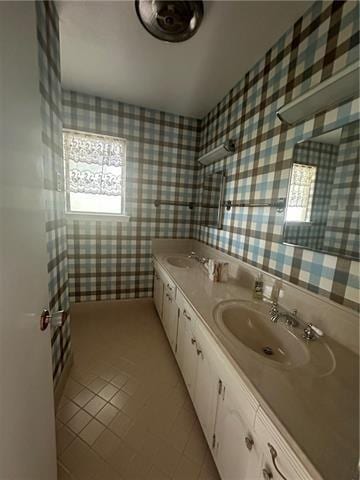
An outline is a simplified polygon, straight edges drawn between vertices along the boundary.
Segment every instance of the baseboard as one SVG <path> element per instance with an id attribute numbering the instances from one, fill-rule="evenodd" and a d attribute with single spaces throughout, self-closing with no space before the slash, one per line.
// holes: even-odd
<path id="1" fill-rule="evenodd" d="M 67 359 L 64 367 L 62 371 L 59 379 L 55 388 L 54 393 L 55 409 L 57 409 L 59 403 L 64 390 L 65 385 L 67 380 L 69 376 L 70 370 L 73 364 L 73 357 L 72 352 Z"/>

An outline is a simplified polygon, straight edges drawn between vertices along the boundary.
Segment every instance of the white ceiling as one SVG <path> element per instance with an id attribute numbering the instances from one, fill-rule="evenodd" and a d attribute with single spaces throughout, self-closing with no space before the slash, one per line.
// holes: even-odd
<path id="1" fill-rule="evenodd" d="M 265 53 L 276 41 L 311 5 L 312 1 L 206 1 L 203 22 L 194 37 L 182 43 L 164 43 L 151 36 L 141 25 L 136 15 L 133 1 L 104 2 L 92 1 L 57 1 L 60 18 L 62 80 L 65 88 L 146 107 L 201 118 L 212 109 L 236 83 Z"/>

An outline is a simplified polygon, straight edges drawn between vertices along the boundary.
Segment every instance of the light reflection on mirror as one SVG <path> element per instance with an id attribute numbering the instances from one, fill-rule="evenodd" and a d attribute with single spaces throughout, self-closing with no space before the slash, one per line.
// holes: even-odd
<path id="1" fill-rule="evenodd" d="M 316 179 L 317 167 L 312 165 L 307 165 L 295 163 L 293 165 L 288 196 L 288 202 L 285 221 L 288 222 L 300 222 L 307 223 L 311 221 L 311 214 L 313 202 L 314 191 Z"/>

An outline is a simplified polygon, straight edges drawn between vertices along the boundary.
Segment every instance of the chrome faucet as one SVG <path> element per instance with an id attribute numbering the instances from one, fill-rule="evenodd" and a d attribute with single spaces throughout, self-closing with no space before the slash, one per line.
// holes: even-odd
<path id="1" fill-rule="evenodd" d="M 275 323 L 279 320 L 280 316 L 280 311 L 279 313 L 278 305 L 276 301 L 273 301 L 272 304 L 270 311 L 270 320 L 274 323 Z"/>
<path id="2" fill-rule="evenodd" d="M 191 258 L 199 262 L 200 264 L 205 265 L 207 264 L 209 260 L 208 258 L 199 256 L 196 252 L 192 251 L 188 257 L 189 258 Z"/>
<path id="3" fill-rule="evenodd" d="M 307 323 L 299 322 L 296 309 L 290 312 L 284 309 L 279 307 L 277 302 L 273 300 L 270 312 L 270 320 L 275 323 L 283 319 L 286 325 L 293 327 L 298 327 L 300 323 L 304 326 L 303 333 L 303 338 L 306 340 L 313 340 L 324 335 L 323 331 L 310 323 Z"/>
<path id="4" fill-rule="evenodd" d="M 284 309 L 280 309 L 276 301 L 272 301 L 272 306 L 270 312 L 270 320 L 274 323 L 275 323 L 279 320 L 284 319 L 285 324 L 294 327 L 298 326 L 299 323 L 297 319 L 297 311 L 296 309 L 291 312 L 288 311 Z"/>

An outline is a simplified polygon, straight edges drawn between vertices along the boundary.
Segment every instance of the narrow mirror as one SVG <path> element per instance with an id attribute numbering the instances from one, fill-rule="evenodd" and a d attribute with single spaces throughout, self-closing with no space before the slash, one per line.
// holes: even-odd
<path id="1" fill-rule="evenodd" d="M 201 208 L 200 219 L 201 225 L 205 226 L 214 227 L 220 229 L 222 228 L 223 202 L 225 174 L 222 170 L 205 176 L 201 188 Z"/>

